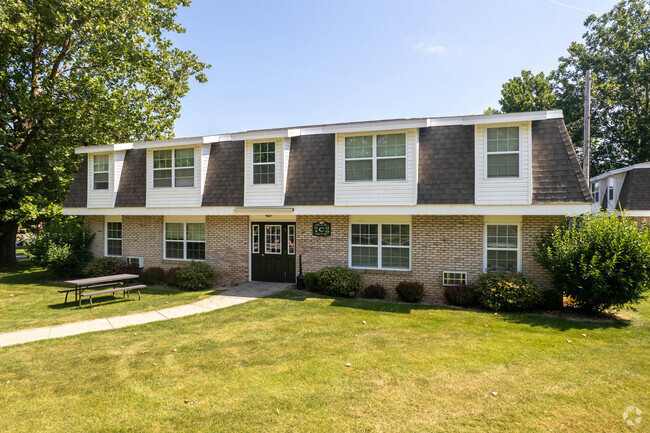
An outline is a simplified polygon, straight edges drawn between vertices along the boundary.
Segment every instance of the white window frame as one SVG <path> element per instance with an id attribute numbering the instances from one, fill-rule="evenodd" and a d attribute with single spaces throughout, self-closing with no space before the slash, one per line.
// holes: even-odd
<path id="1" fill-rule="evenodd" d="M 522 157 L 521 153 L 522 149 L 522 131 L 524 127 L 520 124 L 506 124 L 502 125 L 486 126 L 484 133 L 484 180 L 492 182 L 496 181 L 507 182 L 522 179 Z M 519 132 L 519 151 L 497 152 L 488 152 L 488 129 L 510 128 L 512 127 L 517 127 Z M 488 155 L 505 155 L 507 154 L 518 154 L 518 176 L 508 176 L 488 177 Z"/>
<path id="2" fill-rule="evenodd" d="M 443 270 L 442 273 L 442 285 L 445 286 L 453 286 L 464 285 L 468 285 L 468 273 L 465 271 Z M 446 278 L 448 274 L 460 274 L 464 276 L 464 283 L 456 284 L 447 283 L 445 282 L 447 278 Z"/>
<path id="3" fill-rule="evenodd" d="M 277 165 L 278 163 L 278 152 L 279 144 L 277 140 L 256 140 L 251 143 L 251 163 L 252 161 L 250 177 L 251 175 L 251 184 L 253 187 L 268 186 L 277 185 L 278 181 Z M 274 144 L 274 162 L 271 163 L 267 162 L 254 162 L 255 148 L 256 144 L 265 144 Z M 261 166 L 263 165 L 273 165 L 274 183 L 255 183 L 255 166 Z"/>
<path id="4" fill-rule="evenodd" d="M 592 197 L 594 198 L 594 202 L 597 204 L 599 204 L 600 200 L 600 184 L 599 182 L 596 182 L 592 183 Z"/>
<path id="5" fill-rule="evenodd" d="M 341 136 L 342 142 L 343 170 L 343 182 L 348 184 L 361 183 L 373 183 L 396 182 L 409 182 L 408 163 L 408 144 L 409 131 L 399 130 L 397 131 L 389 131 L 365 132 L 345 134 Z M 404 134 L 405 138 L 405 156 L 391 156 L 381 157 L 377 156 L 377 135 L 395 135 L 398 134 Z M 347 158 L 345 155 L 345 150 L 346 138 L 355 137 L 360 137 L 363 136 L 372 136 L 372 156 L 363 158 Z M 377 161 L 384 159 L 401 159 L 404 158 L 405 170 L 405 175 L 404 179 L 377 179 Z M 363 161 L 372 160 L 372 180 L 346 180 L 346 166 L 348 161 Z"/>
<path id="6" fill-rule="evenodd" d="M 104 257 L 123 257 L 124 253 L 123 247 L 124 247 L 123 241 L 124 235 L 124 226 L 121 218 L 111 218 L 107 217 L 104 223 Z M 108 223 L 120 223 L 121 225 L 120 232 L 121 230 L 121 238 L 119 238 L 121 245 L 120 247 L 121 253 L 120 255 L 114 255 L 108 254 L 108 240 L 118 240 L 118 238 L 108 238 Z"/>
<path id="7" fill-rule="evenodd" d="M 487 230 L 488 226 L 496 225 L 497 226 L 503 225 L 508 226 L 517 226 L 517 272 L 521 273 L 522 265 L 522 227 L 521 222 L 504 221 L 502 222 L 496 221 L 484 222 L 484 231 L 483 254 L 483 272 L 487 274 L 487 265 L 488 241 Z M 491 250 L 512 250 L 514 249 L 502 248 L 488 248 Z"/>
<path id="8" fill-rule="evenodd" d="M 197 161 L 196 152 L 194 147 L 181 147 L 183 148 L 163 149 L 153 149 L 151 154 L 152 172 L 152 188 L 157 189 L 182 188 L 192 188 L 196 187 L 196 169 Z M 176 167 L 175 162 L 175 156 L 176 150 L 185 150 L 188 149 L 192 149 L 193 165 L 185 167 Z M 190 167 L 193 171 L 193 184 L 190 186 L 176 186 L 176 169 L 189 169 Z M 171 159 L 172 165 L 168 168 L 154 168 L 155 153 L 160 151 L 171 151 L 172 153 Z M 163 170 L 171 170 L 171 186 L 155 186 L 155 179 L 154 172 Z"/>
<path id="9" fill-rule="evenodd" d="M 412 223 L 410 222 L 389 221 L 381 222 L 364 222 L 358 221 L 356 222 L 350 222 L 348 229 L 348 267 L 355 269 L 377 270 L 400 271 L 406 272 L 411 271 L 412 265 L 412 250 L 413 236 Z M 382 239 L 382 225 L 405 225 L 409 226 L 409 247 L 388 245 L 384 247 L 393 248 L 408 248 L 409 252 L 409 264 L 408 268 L 391 268 L 382 266 Z M 378 225 L 378 245 L 355 245 L 353 246 L 374 247 L 378 247 L 378 267 L 370 267 L 352 266 L 352 225 Z"/>
<path id="10" fill-rule="evenodd" d="M 296 225 L 294 224 L 288 224 L 287 227 L 287 254 L 290 255 L 295 255 L 296 235 Z M 291 240 L 293 240 L 293 243 L 291 243 Z"/>
<path id="11" fill-rule="evenodd" d="M 253 254 L 259 254 L 260 252 L 260 225 L 258 224 L 252 224 L 251 227 L 251 250 Z"/>
<path id="12" fill-rule="evenodd" d="M 92 191 L 110 191 L 110 176 L 110 167 L 111 163 L 110 158 L 110 154 L 98 154 L 92 156 L 91 166 L 92 176 Z M 98 157 L 106 157 L 108 166 L 106 171 L 95 171 L 94 159 Z M 107 174 L 107 182 L 106 180 L 107 188 L 95 188 L 95 174 Z"/>
<path id="13" fill-rule="evenodd" d="M 615 191 L 614 186 L 615 188 L 614 182 L 614 178 L 610 177 L 608 180 L 607 196 L 607 200 L 610 202 L 614 202 Z"/>
<path id="14" fill-rule="evenodd" d="M 203 221 L 194 221 L 190 220 L 184 221 L 168 220 L 163 222 L 163 259 L 173 261 L 199 261 L 204 262 L 207 258 L 207 224 Z M 187 259 L 187 223 L 192 224 L 204 224 L 204 231 L 206 239 L 202 241 L 188 241 L 194 243 L 204 243 L 205 257 L 204 259 Z M 183 258 L 171 258 L 167 257 L 166 242 L 167 242 L 166 235 L 166 224 L 183 224 L 183 240 L 173 240 L 172 242 L 183 242 Z"/>

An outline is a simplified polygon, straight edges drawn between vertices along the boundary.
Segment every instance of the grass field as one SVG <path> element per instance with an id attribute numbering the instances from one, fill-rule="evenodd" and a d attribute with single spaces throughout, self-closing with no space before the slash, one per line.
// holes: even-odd
<path id="1" fill-rule="evenodd" d="M 140 326 L 0 349 L 0 418 L 6 431 L 17 432 L 168 432 L 462 432 L 471 431 L 494 432 L 594 432 L 649 431 L 650 419 L 650 302 L 645 303 L 623 323 L 580 322 L 529 314 L 497 314 L 435 307 L 336 299 L 292 291 L 214 312 Z M 649 415 L 634 429 L 627 427 L 621 416 L 627 406 L 637 406 Z"/>
<path id="2" fill-rule="evenodd" d="M 0 332 L 53 325 L 84 320 L 121 315 L 136 312 L 147 311 L 165 307 L 193 302 L 211 296 L 219 291 L 184 292 L 171 288 L 154 286 L 141 290 L 142 298 L 139 302 L 136 295 L 125 301 L 119 293 L 115 299 L 112 295 L 93 298 L 94 308 L 88 308 L 88 299 L 83 300 L 82 307 L 75 303 L 73 292 L 68 297 L 68 303 L 64 304 L 65 294 L 56 292 L 63 287 L 71 287 L 61 282 L 48 282 L 46 271 L 26 263 L 22 263 L 17 269 L 7 270 L 0 270 Z"/>

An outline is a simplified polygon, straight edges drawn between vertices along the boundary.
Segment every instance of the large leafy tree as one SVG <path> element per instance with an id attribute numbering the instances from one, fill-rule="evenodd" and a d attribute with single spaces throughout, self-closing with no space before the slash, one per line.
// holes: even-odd
<path id="1" fill-rule="evenodd" d="M 167 36 L 185 31 L 175 20 L 178 6 L 189 6 L 189 0 L 130 1 L 126 0 L 3 0 L 0 4 L 0 118 L 0 266 L 15 264 L 14 245 L 18 224 L 56 211 L 65 196 L 69 182 L 78 167 L 79 157 L 74 154 L 74 146 L 163 138 L 172 136 L 174 120 L 179 116 L 180 100 L 188 91 L 191 76 L 204 83 L 206 66 L 192 53 L 175 48 Z"/>
<path id="2" fill-rule="evenodd" d="M 558 68 L 545 78 L 543 74 L 534 75 L 527 71 L 523 71 L 521 77 L 514 77 L 503 85 L 501 107 L 502 112 L 527 111 L 531 108 L 539 110 L 558 108 L 563 110 L 566 124 L 574 144 L 577 148 L 582 148 L 584 126 L 583 117 L 585 73 L 591 69 L 593 107 L 591 128 L 592 134 L 592 148 L 591 173 L 595 175 L 602 172 L 627 165 L 650 160 L 650 5 L 648 0 L 626 0 L 620 2 L 610 11 L 599 17 L 592 15 L 585 21 L 586 30 L 581 43 L 574 42 L 569 46 L 567 55 L 560 58 Z M 547 93 L 550 85 L 552 89 L 552 96 Z"/>

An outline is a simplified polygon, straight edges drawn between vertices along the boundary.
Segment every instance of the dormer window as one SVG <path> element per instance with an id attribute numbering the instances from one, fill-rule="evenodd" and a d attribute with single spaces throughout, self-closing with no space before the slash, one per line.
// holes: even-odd
<path id="1" fill-rule="evenodd" d="M 406 179 L 406 133 L 386 134 L 355 136 L 345 137 L 345 182 L 364 181 L 389 181 Z"/>
<path id="2" fill-rule="evenodd" d="M 163 150 L 153 151 L 153 184 L 154 188 L 177 187 L 194 187 L 194 148 L 184 148 L 186 149 Z"/>
<path id="3" fill-rule="evenodd" d="M 109 186 L 109 155 L 93 155 L 93 190 L 107 190 Z"/>
<path id="4" fill-rule="evenodd" d="M 519 127 L 501 127 L 499 128 L 487 128 L 487 178 L 496 178 L 519 177 Z"/>
<path id="5" fill-rule="evenodd" d="M 275 142 L 261 142 L 259 143 L 253 143 L 253 185 L 266 184 L 275 184 Z"/>

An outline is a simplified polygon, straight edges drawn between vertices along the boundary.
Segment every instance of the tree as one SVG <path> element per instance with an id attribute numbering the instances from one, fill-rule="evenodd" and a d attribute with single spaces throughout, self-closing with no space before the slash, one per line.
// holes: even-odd
<path id="1" fill-rule="evenodd" d="M 165 138 L 172 136 L 174 120 L 179 116 L 180 100 L 188 91 L 190 77 L 205 83 L 204 65 L 192 52 L 176 49 L 165 35 L 185 31 L 176 21 L 176 8 L 189 5 L 189 0 L 165 0 L 134 2 L 123 0 L 65 0 L 4 0 L 0 6 L 0 179 L 0 266 L 15 264 L 14 246 L 18 224 L 58 211 L 67 191 L 67 185 L 77 169 L 80 158 L 74 154 L 74 146 Z"/>
<path id="2" fill-rule="evenodd" d="M 543 111 L 557 108 L 557 97 L 553 90 L 553 86 L 549 78 L 542 72 L 534 76 L 531 71 L 526 70 L 522 70 L 521 76 L 514 77 L 503 84 L 501 92 L 502 97 L 499 101 L 501 108 L 501 112 L 507 113 L 535 111 Z"/>
<path id="3" fill-rule="evenodd" d="M 554 227 L 538 241 L 538 251 L 534 256 L 540 264 L 552 274 L 556 287 L 576 305 L 591 311 L 600 311 L 637 304 L 648 296 L 650 289 L 650 226 L 638 227 L 637 223 L 625 215 L 620 215 L 616 212 L 602 213 L 588 214 L 576 219 L 565 218 L 563 225 Z"/>
<path id="4" fill-rule="evenodd" d="M 555 90 L 562 104 L 573 142 L 582 147 L 584 74 L 588 69 L 592 69 L 592 96 L 594 100 L 591 129 L 592 133 L 592 170 L 594 174 L 631 164 L 650 160 L 650 11 L 647 0 L 626 0 L 619 3 L 610 11 L 599 17 L 592 15 L 585 21 L 586 31 L 583 43 L 572 43 L 568 50 L 568 55 L 559 59 L 560 63 L 553 75 Z"/>

